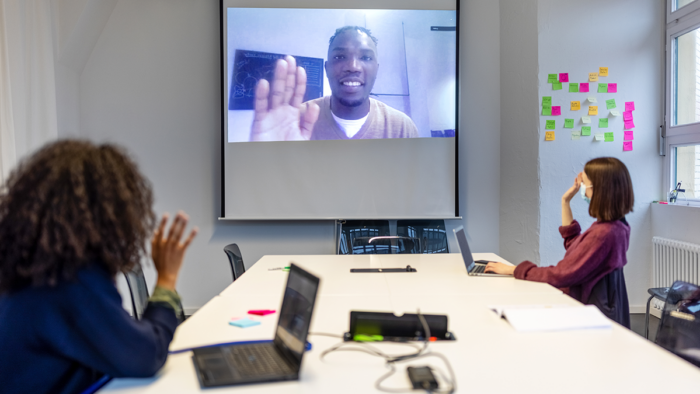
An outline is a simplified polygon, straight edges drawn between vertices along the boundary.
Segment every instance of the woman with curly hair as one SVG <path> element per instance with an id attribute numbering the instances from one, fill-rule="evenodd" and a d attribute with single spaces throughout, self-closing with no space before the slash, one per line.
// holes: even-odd
<path id="1" fill-rule="evenodd" d="M 116 275 L 138 266 L 146 251 L 146 243 L 155 226 L 155 215 L 152 210 L 153 199 L 150 185 L 123 151 L 111 145 L 96 145 L 81 141 L 62 141 L 48 145 L 21 163 L 0 190 L 0 355 L 0 380 L 4 390 L 14 393 L 73 393 L 82 391 L 105 375 L 116 377 L 142 377 L 154 375 L 164 365 L 182 306 L 175 287 L 185 251 L 198 231 L 195 227 L 183 241 L 183 234 L 189 220 L 183 212 L 178 213 L 166 233 L 167 214 L 163 216 L 151 239 L 151 253 L 157 273 L 156 287 L 141 320 L 133 320 L 122 307 L 122 301 L 115 284 Z"/>

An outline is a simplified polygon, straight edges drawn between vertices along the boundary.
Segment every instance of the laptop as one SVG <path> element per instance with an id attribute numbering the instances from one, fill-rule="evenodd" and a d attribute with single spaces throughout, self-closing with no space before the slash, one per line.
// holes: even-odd
<path id="1" fill-rule="evenodd" d="M 320 280 L 296 265 L 291 263 L 274 340 L 270 341 L 246 343 L 199 348 L 193 350 L 193 360 L 201 385 L 208 387 L 292 380 L 298 380 L 301 364 Z"/>
<path id="2" fill-rule="evenodd" d="M 468 275 L 473 276 L 507 277 L 512 277 L 512 275 L 489 273 L 484 272 L 488 261 L 482 260 L 474 261 L 466 237 L 463 226 L 461 226 L 453 230 L 456 238 L 466 267 Z"/>

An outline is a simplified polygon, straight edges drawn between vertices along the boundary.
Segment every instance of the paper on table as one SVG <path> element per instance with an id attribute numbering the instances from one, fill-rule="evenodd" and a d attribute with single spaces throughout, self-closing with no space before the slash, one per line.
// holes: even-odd
<path id="1" fill-rule="evenodd" d="M 558 74 L 548 74 L 548 83 L 551 83 L 558 82 L 557 75 Z"/>
<path id="2" fill-rule="evenodd" d="M 574 126 L 574 119 L 565 119 L 565 123 L 564 128 L 571 128 L 571 130 Z"/>
<path id="3" fill-rule="evenodd" d="M 623 143 L 623 151 L 632 151 L 633 149 L 633 142 L 631 141 L 626 141 L 624 142 Z"/>
<path id="4" fill-rule="evenodd" d="M 607 128 L 608 126 L 608 118 L 600 118 L 599 121 L 599 128 Z"/>
<path id="5" fill-rule="evenodd" d="M 547 120 L 545 129 L 548 130 L 554 130 L 555 128 L 555 120 Z"/>
<path id="6" fill-rule="evenodd" d="M 612 115 L 618 117 L 616 116 L 620 116 L 620 112 L 617 110 L 611 110 L 610 112 Z"/>
<path id="7" fill-rule="evenodd" d="M 583 137 L 584 136 L 590 136 L 591 134 L 591 127 L 589 126 L 583 126 L 581 132 Z"/>
<path id="8" fill-rule="evenodd" d="M 553 90 L 562 90 L 562 83 L 560 82 L 556 82 L 552 83 Z"/>
<path id="9" fill-rule="evenodd" d="M 589 106 L 589 110 L 588 115 L 598 115 L 598 107 L 596 106 Z"/>
<path id="10" fill-rule="evenodd" d="M 607 93 L 608 91 L 608 84 L 606 83 L 599 83 L 598 86 L 598 93 Z"/>
<path id="11" fill-rule="evenodd" d="M 582 123 L 587 124 L 591 123 L 591 118 L 588 116 L 583 116 L 581 119 Z"/>
<path id="12" fill-rule="evenodd" d="M 608 329 L 612 327 L 611 321 L 604 316 L 596 306 L 592 305 L 586 305 L 578 307 L 549 307 L 545 306 L 541 307 L 518 307 L 514 308 L 507 306 L 502 308 L 502 316 L 505 317 L 514 329 L 519 332 L 531 332 L 573 330 L 590 329 Z"/>
<path id="13" fill-rule="evenodd" d="M 614 99 L 610 99 L 606 100 L 606 105 L 607 109 L 611 109 L 616 108 L 616 104 Z"/>
<path id="14" fill-rule="evenodd" d="M 614 133 L 612 132 L 605 132 L 604 134 L 605 142 L 613 142 L 614 140 Z"/>
<path id="15" fill-rule="evenodd" d="M 580 83 L 579 86 L 579 92 L 589 92 L 589 83 Z"/>
<path id="16" fill-rule="evenodd" d="M 588 100 L 591 103 L 595 103 L 597 102 L 597 98 L 592 96 L 590 96 L 589 95 Z"/>
<path id="17" fill-rule="evenodd" d="M 561 115 L 561 107 L 559 106 L 553 106 L 552 109 L 552 114 L 553 116 L 557 116 Z"/>
<path id="18" fill-rule="evenodd" d="M 635 103 L 633 102 L 626 102 L 625 105 L 625 111 L 634 111 L 635 109 Z"/>
<path id="19" fill-rule="evenodd" d="M 571 101 L 571 111 L 580 110 L 581 106 L 581 105 L 580 101 Z"/>
<path id="20" fill-rule="evenodd" d="M 625 130 L 624 133 L 624 140 L 634 140 L 634 131 L 632 130 Z"/>
<path id="21" fill-rule="evenodd" d="M 595 138 L 596 141 L 603 141 L 605 140 L 605 136 L 604 133 L 596 133 L 594 138 Z"/>
<path id="22" fill-rule="evenodd" d="M 545 134 L 545 140 L 548 141 L 554 141 L 555 139 L 555 132 L 553 131 L 547 131 Z"/>
<path id="23" fill-rule="evenodd" d="M 579 92 L 579 84 L 577 83 L 569 83 L 569 92 Z"/>
<path id="24" fill-rule="evenodd" d="M 608 93 L 617 93 L 617 83 L 609 83 L 608 86 Z"/>
<path id="25" fill-rule="evenodd" d="M 568 73 L 560 73 L 559 76 L 559 82 L 569 82 L 569 78 Z"/>
<path id="26" fill-rule="evenodd" d="M 574 140 L 580 140 L 581 134 L 581 132 L 579 131 L 573 131 L 571 134 L 571 139 Z"/>
<path id="27" fill-rule="evenodd" d="M 552 110 L 551 106 L 543 106 L 542 109 L 542 115 L 549 116 L 553 115 L 552 114 Z"/>
<path id="28" fill-rule="evenodd" d="M 607 77 L 608 75 L 608 67 L 600 67 L 599 70 L 599 75 L 602 77 Z"/>
<path id="29" fill-rule="evenodd" d="M 589 73 L 589 82 L 597 82 L 599 77 L 598 73 Z"/>

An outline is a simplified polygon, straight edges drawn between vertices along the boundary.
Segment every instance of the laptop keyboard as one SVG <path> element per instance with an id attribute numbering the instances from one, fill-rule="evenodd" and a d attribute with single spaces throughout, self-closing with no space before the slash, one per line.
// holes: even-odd
<path id="1" fill-rule="evenodd" d="M 475 265 L 471 272 L 474 273 L 484 273 L 486 266 L 487 265 L 476 265 L 475 263 Z"/>
<path id="2" fill-rule="evenodd" d="M 257 345 L 240 345 L 230 347 L 227 356 L 229 363 L 236 372 L 243 378 L 257 376 L 291 374 L 295 372 L 282 358 L 282 356 L 275 350 L 274 345 L 269 344 L 263 346 Z"/>

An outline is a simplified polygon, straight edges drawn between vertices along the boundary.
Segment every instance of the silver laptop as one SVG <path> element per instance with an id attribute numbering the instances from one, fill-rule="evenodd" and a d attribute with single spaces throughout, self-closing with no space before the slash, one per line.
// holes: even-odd
<path id="1" fill-rule="evenodd" d="M 461 226 L 453 230 L 459 246 L 467 271 L 468 275 L 473 276 L 509 277 L 513 276 L 511 275 L 488 273 L 484 272 L 488 261 L 482 260 L 474 261 L 466 237 L 463 226 Z"/>

